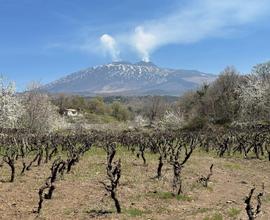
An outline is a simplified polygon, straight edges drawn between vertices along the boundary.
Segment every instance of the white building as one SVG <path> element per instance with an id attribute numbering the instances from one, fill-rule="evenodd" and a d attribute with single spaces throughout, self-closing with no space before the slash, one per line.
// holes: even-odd
<path id="1" fill-rule="evenodd" d="M 73 117 L 78 116 L 78 111 L 75 109 L 65 109 L 64 111 L 64 115 L 67 116 Z"/>

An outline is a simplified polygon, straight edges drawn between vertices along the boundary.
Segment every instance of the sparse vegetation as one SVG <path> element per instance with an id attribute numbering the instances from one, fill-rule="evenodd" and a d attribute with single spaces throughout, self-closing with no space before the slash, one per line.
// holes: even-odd
<path id="1" fill-rule="evenodd" d="M 223 220 L 223 218 L 221 214 L 219 213 L 215 213 L 213 216 L 209 217 L 206 217 L 202 220 Z"/>
<path id="2" fill-rule="evenodd" d="M 228 212 L 228 216 L 231 218 L 236 219 L 239 214 L 240 214 L 241 210 L 237 208 L 230 208 Z"/>

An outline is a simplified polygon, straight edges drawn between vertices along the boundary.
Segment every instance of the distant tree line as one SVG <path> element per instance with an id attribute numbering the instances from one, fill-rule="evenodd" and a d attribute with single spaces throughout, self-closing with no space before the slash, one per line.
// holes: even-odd
<path id="1" fill-rule="evenodd" d="M 131 119 L 132 117 L 132 111 L 124 104 L 117 100 L 113 101 L 111 102 L 113 103 L 105 103 L 103 97 L 94 97 L 90 98 L 88 97 L 74 96 L 70 96 L 63 94 L 62 94 L 57 97 L 53 99 L 53 103 L 59 108 L 59 113 L 63 115 L 65 109 L 69 109 L 70 108 L 75 109 L 81 113 L 86 114 L 84 115 L 91 114 L 99 116 L 105 116 L 105 115 L 113 117 L 117 120 L 121 121 L 125 121 Z"/>
<path id="2" fill-rule="evenodd" d="M 65 110 L 70 108 L 75 109 L 80 112 L 87 116 L 87 115 L 92 114 L 92 116 L 110 116 L 119 121 L 133 120 L 135 116 L 140 115 L 144 117 L 149 119 L 149 121 L 155 121 L 160 119 L 164 114 L 167 108 L 176 100 L 178 100 L 178 97 L 155 96 L 133 97 L 116 97 L 118 96 L 110 97 L 92 97 L 72 96 L 64 94 L 60 94 L 52 98 L 52 101 L 54 105 L 58 106 L 59 112 L 61 114 L 63 114 Z"/>
<path id="3" fill-rule="evenodd" d="M 180 99 L 175 108 L 179 111 L 185 122 L 189 123 L 190 126 L 203 126 L 210 123 L 222 125 L 234 123 L 269 123 L 270 119 L 270 62 L 256 65 L 248 75 L 242 75 L 233 67 L 228 67 L 223 71 L 220 74 L 214 82 L 210 84 L 205 84 L 195 91 L 191 91 L 184 94 Z"/>
<path id="4" fill-rule="evenodd" d="M 150 126 L 173 126 L 176 128 L 181 128 L 200 129 L 209 125 L 229 125 L 233 123 L 264 123 L 268 124 L 270 121 L 270 62 L 266 63 L 260 64 L 254 66 L 250 74 L 244 75 L 240 74 L 234 67 L 227 67 L 220 73 L 215 81 L 209 84 L 204 84 L 196 90 L 187 92 L 182 96 L 174 98 L 166 96 L 122 97 L 89 97 L 73 96 L 62 94 L 51 96 L 41 92 L 38 84 L 33 84 L 22 94 L 16 94 L 14 83 L 6 82 L 2 77 L 0 80 L 0 128 L 22 128 L 37 132 L 49 131 L 59 128 L 64 121 L 62 116 L 66 109 L 70 108 L 75 109 L 83 116 L 83 121 L 87 123 L 108 123 L 112 121 L 130 121 L 135 120 L 138 115 L 148 120 Z"/>
<path id="5" fill-rule="evenodd" d="M 86 98 L 78 96 L 69 96 L 61 95 L 56 99 L 54 99 L 54 104 L 59 106 L 60 112 L 66 108 L 74 108 L 80 111 L 91 113 L 97 115 L 109 115 L 120 121 L 132 120 L 135 116 L 140 115 L 146 118 L 151 124 L 169 119 L 174 123 L 178 123 L 178 126 L 190 127 L 191 129 L 200 128 L 210 124 L 215 125 L 225 125 L 233 123 L 268 123 L 270 120 L 270 62 L 259 64 L 252 68 L 251 73 L 246 75 L 241 74 L 232 66 L 227 67 L 220 73 L 215 81 L 209 84 L 205 83 L 196 90 L 189 91 L 177 98 L 165 96 L 126 97 L 98 97 Z"/>

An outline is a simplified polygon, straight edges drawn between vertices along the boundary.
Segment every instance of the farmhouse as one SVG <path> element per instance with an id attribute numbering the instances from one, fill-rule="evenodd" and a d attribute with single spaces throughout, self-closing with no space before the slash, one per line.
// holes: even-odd
<path id="1" fill-rule="evenodd" d="M 64 115 L 67 116 L 73 117 L 78 116 L 78 111 L 75 109 L 65 109 L 64 111 Z"/>

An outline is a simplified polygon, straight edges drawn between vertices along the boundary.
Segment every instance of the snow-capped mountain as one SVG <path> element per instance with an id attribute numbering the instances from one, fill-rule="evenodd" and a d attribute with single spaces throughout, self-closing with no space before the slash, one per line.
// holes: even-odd
<path id="1" fill-rule="evenodd" d="M 177 70 L 165 68 L 161 68 L 150 62 L 144 62 L 142 61 L 134 64 L 127 62 L 114 62 L 109 64 L 93 67 L 73 73 L 58 80 L 44 86 L 43 89 L 51 93 L 67 93 L 87 95 L 179 95 L 188 90 L 196 88 L 203 83 L 213 81 L 216 77 L 215 75 L 204 73 L 194 70 Z"/>

